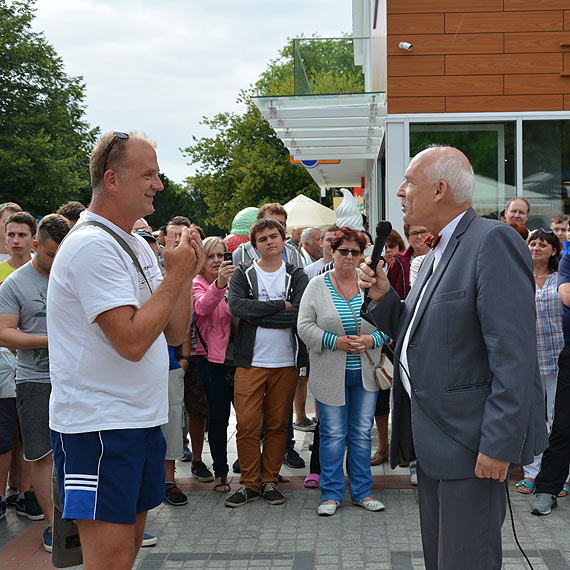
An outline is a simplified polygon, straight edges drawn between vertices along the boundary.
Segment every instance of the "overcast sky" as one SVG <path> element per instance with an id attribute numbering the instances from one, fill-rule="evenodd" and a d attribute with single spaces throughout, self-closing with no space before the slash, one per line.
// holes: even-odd
<path id="1" fill-rule="evenodd" d="M 200 137 L 208 134 L 209 130 L 198 124 L 203 116 L 211 117 L 218 112 L 240 110 L 235 100 L 240 90 L 252 84 L 285 44 L 288 37 L 307 36 L 317 33 L 323 37 L 335 37 L 352 30 L 351 1 L 347 0 L 111 0 L 37 0 L 36 30 L 43 32 L 63 60 L 68 74 L 83 77 L 87 87 L 87 121 L 104 131 L 117 129 L 142 131 L 158 142 L 158 156 L 161 169 L 170 179 L 180 182 L 194 171 L 178 148 L 191 145 L 193 135 Z"/>

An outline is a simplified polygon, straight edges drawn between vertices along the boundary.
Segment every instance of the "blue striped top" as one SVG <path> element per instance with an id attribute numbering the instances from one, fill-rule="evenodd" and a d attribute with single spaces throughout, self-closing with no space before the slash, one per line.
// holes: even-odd
<path id="1" fill-rule="evenodd" d="M 348 304 L 350 302 L 358 321 L 359 330 L 361 326 L 361 319 L 360 312 L 363 301 L 362 294 L 360 291 L 348 302 L 337 292 L 332 283 L 330 277 L 330 273 L 326 273 L 324 280 L 331 293 L 334 304 L 339 314 L 344 329 L 345 335 L 357 335 L 357 329 L 353 314 Z M 360 354 L 353 354 L 347 353 L 346 362 L 346 370 L 361 370 L 361 358 Z M 335 350 L 338 335 L 325 331 L 322 338 L 322 347 L 331 350 Z M 382 346 L 387 337 L 377 330 L 371 334 L 374 341 L 373 349 Z"/>

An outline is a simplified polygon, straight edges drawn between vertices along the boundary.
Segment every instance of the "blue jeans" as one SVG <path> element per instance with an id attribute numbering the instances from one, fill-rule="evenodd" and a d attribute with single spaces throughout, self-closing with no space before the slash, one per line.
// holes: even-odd
<path id="1" fill-rule="evenodd" d="M 377 393 L 368 391 L 363 388 L 360 370 L 347 370 L 345 376 L 345 406 L 326 405 L 317 400 L 317 405 L 320 424 L 320 455 L 321 469 L 320 488 L 323 501 L 330 500 L 342 501 L 345 494 L 345 485 L 343 463 L 346 441 L 348 449 L 347 467 L 351 498 L 355 502 L 369 496 L 373 484 L 370 464 L 371 446 L 371 435 L 377 398 Z"/>
<path id="2" fill-rule="evenodd" d="M 229 368 L 222 364 L 209 362 L 206 357 L 200 355 L 197 360 L 199 375 L 204 387 L 209 410 L 208 423 L 208 439 L 213 461 L 214 473 L 216 477 L 226 476 L 229 470 L 227 462 L 227 431 L 233 397 L 233 388 L 225 377 Z"/>

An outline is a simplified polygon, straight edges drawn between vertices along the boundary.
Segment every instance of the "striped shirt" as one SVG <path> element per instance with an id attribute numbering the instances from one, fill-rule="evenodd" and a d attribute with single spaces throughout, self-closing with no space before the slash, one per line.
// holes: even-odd
<path id="1" fill-rule="evenodd" d="M 356 314 L 359 330 L 361 326 L 361 319 L 360 312 L 363 301 L 362 294 L 360 290 L 350 301 L 345 300 L 336 290 L 333 285 L 330 278 L 330 273 L 325 274 L 325 282 L 331 293 L 333 302 L 339 314 L 344 329 L 345 335 L 356 335 L 358 334 L 353 312 Z M 346 360 L 346 370 L 361 370 L 361 356 L 357 353 L 355 354 L 347 353 Z M 338 335 L 325 331 L 322 338 L 322 344 L 323 348 L 335 351 Z M 377 330 L 371 334 L 374 341 L 373 349 L 382 346 L 387 337 Z M 349 303 L 353 310 L 350 309 Z"/>
<path id="2" fill-rule="evenodd" d="M 543 288 L 536 286 L 535 297 L 537 317 L 536 324 L 538 361 L 541 375 L 556 375 L 558 371 L 558 357 L 564 345 L 564 340 L 562 324 L 563 305 L 557 290 L 557 282 L 558 272 L 547 276 Z"/>

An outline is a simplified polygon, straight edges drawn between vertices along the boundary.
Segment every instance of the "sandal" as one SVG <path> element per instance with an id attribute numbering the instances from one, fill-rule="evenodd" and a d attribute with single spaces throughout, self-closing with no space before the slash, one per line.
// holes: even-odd
<path id="1" fill-rule="evenodd" d="M 315 489 L 319 488 L 320 484 L 320 475 L 318 474 L 310 474 L 305 478 L 304 483 L 304 487 L 310 489 Z"/>
<path id="2" fill-rule="evenodd" d="M 569 495 L 570 493 L 570 481 L 564 484 L 562 489 L 558 495 L 558 497 L 565 497 Z"/>
<path id="3" fill-rule="evenodd" d="M 231 491 L 231 487 L 228 482 L 226 476 L 221 476 L 221 481 L 220 483 L 215 485 L 213 488 L 216 492 L 223 493 L 228 493 Z M 221 490 L 221 488 L 225 488 L 224 487 L 228 489 L 226 490 Z"/>
<path id="4" fill-rule="evenodd" d="M 383 454 L 380 449 L 381 448 L 378 448 L 374 455 L 371 457 L 370 464 L 372 466 L 380 465 L 381 464 L 388 460 L 389 456 L 389 449 L 387 449 Z"/>
<path id="5" fill-rule="evenodd" d="M 534 480 L 527 479 L 523 479 L 516 483 L 516 489 L 519 493 L 527 495 L 533 493 L 535 489 L 535 484 Z"/>

